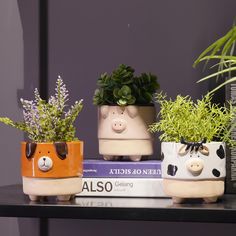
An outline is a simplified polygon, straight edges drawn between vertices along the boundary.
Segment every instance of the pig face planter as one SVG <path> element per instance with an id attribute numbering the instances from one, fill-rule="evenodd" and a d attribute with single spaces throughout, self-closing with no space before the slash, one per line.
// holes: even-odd
<path id="1" fill-rule="evenodd" d="M 68 200 L 75 194 L 81 192 L 82 188 L 82 174 L 83 146 L 83 142 L 79 141 L 73 142 L 40 143 L 30 143 L 22 142 L 21 147 L 22 154 L 21 157 L 22 168 L 23 188 L 23 192 L 29 196 L 31 200 L 38 200 L 44 196 L 57 196 L 58 199 L 62 201 Z"/>
<path id="2" fill-rule="evenodd" d="M 123 107 L 119 106 L 112 106 L 104 105 L 98 108 L 98 128 L 99 150 L 99 154 L 103 155 L 105 160 L 116 160 L 123 156 L 127 156 L 133 161 L 138 161 L 142 159 L 142 155 L 153 155 L 153 137 L 147 130 L 149 125 L 155 121 L 155 106 L 137 106 L 131 105 Z"/>
<path id="3" fill-rule="evenodd" d="M 163 186 L 165 193 L 172 198 L 175 203 L 181 203 L 184 199 L 191 198 L 202 198 L 208 203 L 217 201 L 218 197 L 224 194 L 224 179 L 226 174 L 225 163 L 225 150 L 224 143 L 218 142 L 202 143 L 197 145 L 193 143 L 186 144 L 171 142 L 163 142 L 161 147 L 163 156 L 162 168 Z"/>

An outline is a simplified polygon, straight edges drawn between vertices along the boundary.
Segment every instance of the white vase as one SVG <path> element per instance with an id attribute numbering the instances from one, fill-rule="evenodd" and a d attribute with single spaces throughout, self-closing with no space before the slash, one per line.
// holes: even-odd
<path id="1" fill-rule="evenodd" d="M 186 151 L 187 145 L 173 142 L 163 142 L 161 145 L 162 154 L 163 156 L 162 167 L 163 187 L 165 192 L 168 196 L 172 197 L 174 202 L 180 203 L 187 198 L 203 198 L 207 202 L 213 202 L 217 201 L 218 197 L 224 194 L 224 181 L 226 174 L 225 144 L 221 142 L 215 142 L 203 143 L 203 147 L 198 150 L 191 150 L 191 147 Z"/>

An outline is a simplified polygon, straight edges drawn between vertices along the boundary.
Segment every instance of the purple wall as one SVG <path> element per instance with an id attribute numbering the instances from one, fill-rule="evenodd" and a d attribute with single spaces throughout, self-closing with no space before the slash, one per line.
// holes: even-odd
<path id="1" fill-rule="evenodd" d="M 38 50 L 37 46 L 38 42 L 37 0 L 0 0 L 0 79 L 1 83 L 0 90 L 0 108 L 1 112 L 0 116 L 7 116 L 14 120 L 22 120 L 22 111 L 19 105 L 19 97 L 29 98 L 28 99 L 32 98 L 33 88 L 38 85 Z M 20 142 L 24 140 L 23 133 L 0 123 L 0 145 L 1 153 L 0 176 L 0 186 L 5 185 L 21 183 L 20 162 Z M 38 220 L 32 219 L 0 218 L 0 235 L 5 236 L 29 236 L 33 235 L 37 236 L 38 224 Z"/>
<path id="2" fill-rule="evenodd" d="M 77 121 L 78 130 L 77 134 L 79 138 L 85 141 L 85 158 L 98 158 L 97 133 L 97 107 L 92 105 L 92 99 L 98 77 L 103 71 L 111 72 L 118 64 L 125 63 L 135 67 L 137 72 L 151 72 L 158 75 L 161 89 L 173 97 L 179 94 L 190 95 L 194 98 L 198 98 L 205 94 L 209 86 L 208 82 L 200 84 L 195 83 L 203 75 L 201 66 L 196 69 L 192 69 L 193 62 L 202 50 L 218 37 L 226 32 L 231 26 L 235 13 L 236 4 L 235 0 L 228 0 L 227 4 L 220 0 L 182 0 L 174 1 L 168 0 L 162 1 L 158 0 L 122 0 L 118 1 L 104 0 L 97 1 L 85 0 L 49 0 L 49 81 L 50 93 L 54 92 L 54 86 L 58 74 L 62 75 L 71 93 L 71 101 L 84 98 L 84 108 Z M 157 149 L 155 158 L 160 155 Z"/>

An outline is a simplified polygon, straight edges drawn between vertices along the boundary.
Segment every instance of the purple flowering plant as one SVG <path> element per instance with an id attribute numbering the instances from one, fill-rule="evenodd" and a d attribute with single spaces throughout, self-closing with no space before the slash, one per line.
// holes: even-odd
<path id="1" fill-rule="evenodd" d="M 49 142 L 62 141 L 67 142 L 77 140 L 75 136 L 76 131 L 74 126 L 74 122 L 76 119 L 83 106 L 83 100 L 77 101 L 66 111 L 67 103 L 69 99 L 69 94 L 65 84 L 59 75 L 56 84 L 55 95 L 50 97 L 47 102 L 41 98 L 37 87 L 34 92 L 35 99 L 30 101 L 21 98 L 21 102 L 23 109 L 23 116 L 24 118 L 22 122 L 16 122 L 6 117 L 0 117 L 0 122 L 18 129 L 24 131 L 28 136 L 31 141 L 36 142 Z"/>

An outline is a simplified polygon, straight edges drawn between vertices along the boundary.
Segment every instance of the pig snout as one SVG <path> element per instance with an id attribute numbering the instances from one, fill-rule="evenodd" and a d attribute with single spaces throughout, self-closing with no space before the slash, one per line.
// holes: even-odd
<path id="1" fill-rule="evenodd" d="M 204 163 L 203 160 L 202 160 L 198 158 L 192 158 L 186 162 L 186 166 L 188 171 L 194 176 L 196 176 L 200 175 L 204 167 Z"/>
<path id="2" fill-rule="evenodd" d="M 118 133 L 119 133 L 123 132 L 126 128 L 127 124 L 126 126 L 126 121 L 122 119 L 119 118 L 117 119 L 112 120 L 112 130 Z"/>

